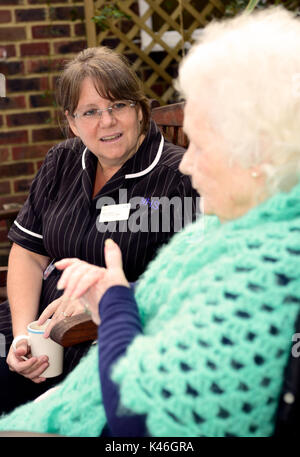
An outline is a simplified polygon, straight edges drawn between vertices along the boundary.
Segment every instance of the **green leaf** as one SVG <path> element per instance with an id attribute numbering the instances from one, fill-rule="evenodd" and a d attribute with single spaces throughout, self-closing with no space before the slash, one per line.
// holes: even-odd
<path id="1" fill-rule="evenodd" d="M 255 8 L 259 2 L 261 0 L 250 0 L 250 1 L 245 10 L 247 12 L 251 13 Z"/>
<path id="2" fill-rule="evenodd" d="M 128 15 L 124 13 L 114 4 L 110 4 L 105 6 L 101 9 L 97 11 L 97 15 L 96 15 L 91 19 L 103 30 L 105 30 L 109 28 L 108 20 L 111 19 L 117 20 L 127 18 L 125 19 L 130 19 L 132 18 Z"/>

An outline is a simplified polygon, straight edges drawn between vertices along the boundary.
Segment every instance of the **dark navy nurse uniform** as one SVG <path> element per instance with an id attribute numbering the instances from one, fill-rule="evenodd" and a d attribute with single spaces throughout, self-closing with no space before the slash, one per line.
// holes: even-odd
<path id="1" fill-rule="evenodd" d="M 199 196 L 192 188 L 189 178 L 181 174 L 178 169 L 184 149 L 171 143 L 164 139 L 155 123 L 151 121 L 149 131 L 138 150 L 104 186 L 93 199 L 93 190 L 97 166 L 97 157 L 88 150 L 79 138 L 70 139 L 53 147 L 48 153 L 43 164 L 32 183 L 28 198 L 13 224 L 9 233 L 10 240 L 26 249 L 56 260 L 68 257 L 76 257 L 99 266 L 104 266 L 104 243 L 106 238 L 111 238 L 121 247 L 124 269 L 127 279 L 132 282 L 137 280 L 162 244 L 166 243 L 181 224 L 194 220 L 198 211 Z M 7 411 L 28 400 L 35 397 L 58 381 L 73 369 L 90 346 L 89 342 L 65 349 L 64 372 L 62 376 L 37 385 L 20 375 L 9 371 L 4 357 L 0 357 L 0 412 Z M 99 218 L 102 204 L 121 204 L 131 202 L 136 202 L 130 209 L 129 220 L 134 213 L 139 215 L 132 228 L 127 221 L 100 223 Z M 43 283 L 40 301 L 39 314 L 54 300 L 63 293 L 55 288 L 61 273 L 55 269 Z M 0 334 L 5 334 L 6 355 L 12 342 L 11 320 L 8 302 L 0 304 Z M 160 197 L 166 197 L 170 200 L 179 198 L 187 205 L 171 205 L 165 207 Z M 171 212 L 171 221 L 169 227 L 162 222 L 167 210 Z"/>

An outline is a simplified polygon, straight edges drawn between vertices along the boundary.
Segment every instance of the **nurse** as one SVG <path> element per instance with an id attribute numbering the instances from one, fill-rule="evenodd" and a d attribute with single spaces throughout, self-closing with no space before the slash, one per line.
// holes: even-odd
<path id="1" fill-rule="evenodd" d="M 62 301 L 60 292 L 56 286 L 61 274 L 57 269 L 49 273 L 54 262 L 66 257 L 76 257 L 98 266 L 104 266 L 104 241 L 111 237 L 121 248 L 126 276 L 131 283 L 138 279 L 160 246 L 168 241 L 175 229 L 178 208 L 170 206 L 169 230 L 147 224 L 152 218 L 154 211 L 159 211 L 160 217 L 164 216 L 163 205 L 141 205 L 140 217 L 145 224 L 134 230 L 128 222 L 137 208 L 129 204 L 134 201 L 157 201 L 164 196 L 169 200 L 188 197 L 192 203 L 191 220 L 195 218 L 197 193 L 192 189 L 189 179 L 177 170 L 185 150 L 165 140 L 155 123 L 151 121 L 149 103 L 136 76 L 122 56 L 104 47 L 85 49 L 73 60 L 67 64 L 58 82 L 57 101 L 64 113 L 65 125 L 72 137 L 53 147 L 48 153 L 42 166 L 34 179 L 27 199 L 9 233 L 9 238 L 13 243 L 9 259 L 8 286 L 8 301 L 0 304 L 0 333 L 5 334 L 7 358 L 0 358 L 0 412 L 7 412 L 19 405 L 34 398 L 59 381 L 74 368 L 89 347 L 89 342 L 65 350 L 64 372 L 61 377 L 47 380 L 42 376 L 49 363 L 47 357 L 31 357 L 30 348 L 25 340 L 20 341 L 15 352 L 10 345 L 16 336 L 26 333 L 28 323 L 40 317 L 45 320 L 52 316 L 51 327 L 61 320 L 83 312 L 82 304 L 78 301 Z M 29 357 L 26 361 L 21 356 Z"/>

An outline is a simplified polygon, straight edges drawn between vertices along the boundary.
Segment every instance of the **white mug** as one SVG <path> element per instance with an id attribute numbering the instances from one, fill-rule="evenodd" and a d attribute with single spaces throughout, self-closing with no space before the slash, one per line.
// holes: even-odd
<path id="1" fill-rule="evenodd" d="M 51 339 L 50 337 L 46 338 L 43 336 L 45 329 L 51 320 L 52 319 L 48 319 L 42 326 L 38 325 L 36 321 L 30 323 L 27 327 L 28 335 L 20 335 L 16 337 L 13 341 L 12 345 L 14 350 L 16 350 L 17 343 L 21 340 L 26 339 L 31 348 L 31 353 L 33 357 L 38 357 L 44 355 L 48 356 L 49 365 L 47 369 L 40 375 L 47 378 L 55 377 L 61 374 L 63 370 L 63 347 Z M 23 358 L 27 360 L 24 356 Z"/>

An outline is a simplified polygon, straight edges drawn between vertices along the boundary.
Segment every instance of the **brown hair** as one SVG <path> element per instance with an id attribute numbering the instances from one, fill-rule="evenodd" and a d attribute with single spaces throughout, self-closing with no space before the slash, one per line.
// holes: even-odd
<path id="1" fill-rule="evenodd" d="M 150 120 L 150 107 L 149 102 L 143 92 L 141 84 L 135 73 L 130 67 L 128 62 L 125 57 L 106 47 L 95 47 L 83 50 L 71 61 L 67 63 L 62 73 L 57 82 L 56 98 L 58 103 L 64 111 L 68 111 L 70 115 L 73 115 L 79 100 L 81 85 L 83 81 L 86 77 L 90 77 L 94 82 L 97 91 L 101 97 L 111 100 L 131 100 L 137 102 L 137 106 L 141 107 L 143 118 L 141 125 L 141 133 L 145 133 L 148 129 Z"/>

